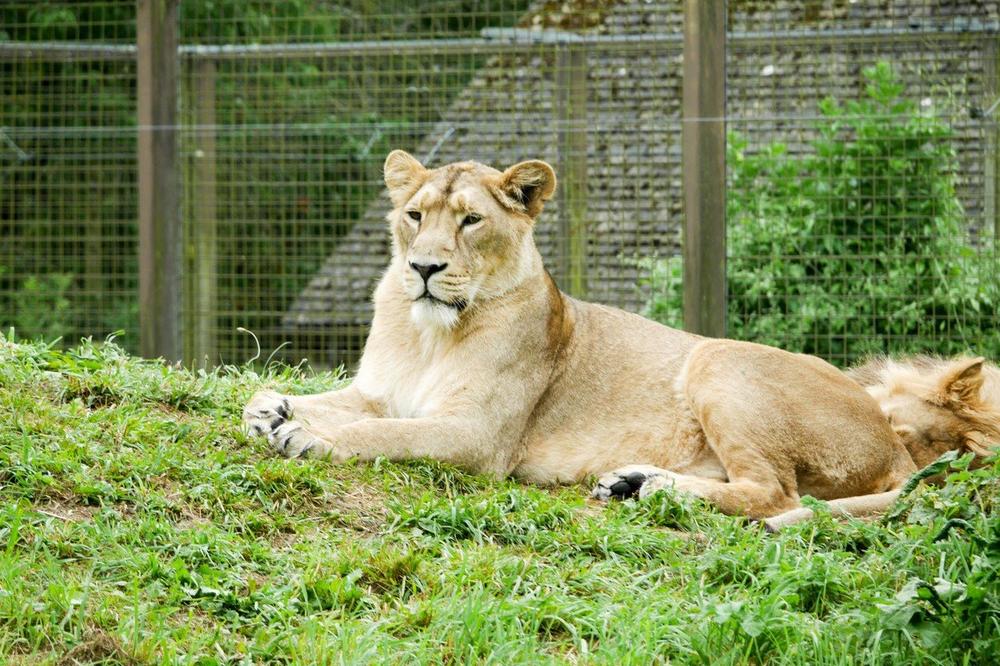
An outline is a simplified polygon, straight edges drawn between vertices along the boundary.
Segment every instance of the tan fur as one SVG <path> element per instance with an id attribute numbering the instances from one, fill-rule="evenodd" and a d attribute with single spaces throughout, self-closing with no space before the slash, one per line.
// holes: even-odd
<path id="1" fill-rule="evenodd" d="M 915 467 L 873 399 L 856 383 L 820 359 L 744 342 L 704 339 L 613 308 L 580 301 L 561 294 L 545 271 L 532 237 L 533 221 L 555 189 L 555 175 L 546 163 L 530 160 L 501 172 L 471 161 L 429 170 L 399 150 L 386 160 L 385 177 L 394 209 L 388 216 L 393 239 L 393 258 L 374 295 L 375 315 L 356 379 L 348 389 L 315 396 L 281 396 L 269 391 L 254 397 L 245 410 L 246 423 L 287 455 L 322 455 L 334 460 L 432 457 L 481 473 L 509 474 L 536 484 L 568 483 L 610 473 L 611 482 L 642 467 L 648 491 L 667 484 L 710 500 L 727 512 L 761 518 L 798 507 L 801 494 L 830 499 L 878 493 L 897 488 Z M 410 264 L 444 266 L 425 281 Z M 421 297 L 425 289 L 435 300 Z"/>
<path id="2" fill-rule="evenodd" d="M 1000 443 L 1000 370 L 980 358 L 958 358 L 950 360 L 925 356 L 916 356 L 897 360 L 878 358 L 850 369 L 847 374 L 865 388 L 876 399 L 886 419 L 906 448 L 917 468 L 923 468 L 948 451 L 972 452 L 981 457 L 992 455 Z M 899 491 L 895 490 L 881 494 L 835 500 L 829 503 L 833 515 L 863 516 L 882 511 L 896 499 Z M 800 508 L 766 519 L 767 527 L 775 529 L 809 518 L 813 513 L 808 509 Z M 940 477 L 930 477 L 927 481 L 941 481 Z"/>
<path id="3" fill-rule="evenodd" d="M 919 467 L 925 466 L 949 450 L 971 451 L 981 456 L 990 455 L 994 447 L 1000 446 L 1000 369 L 980 358 L 957 358 L 951 360 L 920 356 L 899 360 L 875 359 L 848 372 L 876 399 L 885 415 Z"/>

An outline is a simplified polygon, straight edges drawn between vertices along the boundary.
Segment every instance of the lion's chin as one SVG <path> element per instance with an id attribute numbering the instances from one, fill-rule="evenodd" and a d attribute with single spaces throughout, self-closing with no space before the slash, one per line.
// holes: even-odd
<path id="1" fill-rule="evenodd" d="M 413 302 L 410 309 L 411 319 L 419 329 L 428 329 L 449 330 L 455 327 L 459 321 L 460 309 L 442 302 L 428 299 L 420 299 Z"/>

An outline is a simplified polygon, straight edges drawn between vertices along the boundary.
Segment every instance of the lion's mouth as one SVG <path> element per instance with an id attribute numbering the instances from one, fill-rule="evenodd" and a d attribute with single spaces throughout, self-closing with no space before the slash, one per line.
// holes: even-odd
<path id="1" fill-rule="evenodd" d="M 467 302 L 463 299 L 457 299 L 454 301 L 449 302 L 439 298 L 430 293 L 426 288 L 423 293 L 415 300 L 428 300 L 433 303 L 440 304 L 454 309 L 460 312 L 466 308 Z"/>

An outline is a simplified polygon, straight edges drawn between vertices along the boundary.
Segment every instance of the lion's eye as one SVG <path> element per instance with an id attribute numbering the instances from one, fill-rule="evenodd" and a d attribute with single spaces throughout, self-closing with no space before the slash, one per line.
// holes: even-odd
<path id="1" fill-rule="evenodd" d="M 419 222 L 422 218 L 421 212 L 415 210 L 407 211 L 407 215 L 413 220 Z"/>
<path id="2" fill-rule="evenodd" d="M 473 225 L 481 221 L 482 217 L 477 214 L 473 213 L 466 216 L 462 221 L 461 225 L 462 227 Z"/>

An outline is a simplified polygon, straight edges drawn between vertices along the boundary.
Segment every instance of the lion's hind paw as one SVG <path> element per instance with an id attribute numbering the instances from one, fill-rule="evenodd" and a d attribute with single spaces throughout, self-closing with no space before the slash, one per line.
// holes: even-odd
<path id="1" fill-rule="evenodd" d="M 603 501 L 608 501 L 612 499 L 627 499 L 637 497 L 645 497 L 659 489 L 673 485 L 675 473 L 650 465 L 629 465 L 604 474 L 599 479 L 591 494 L 593 498 Z"/>

